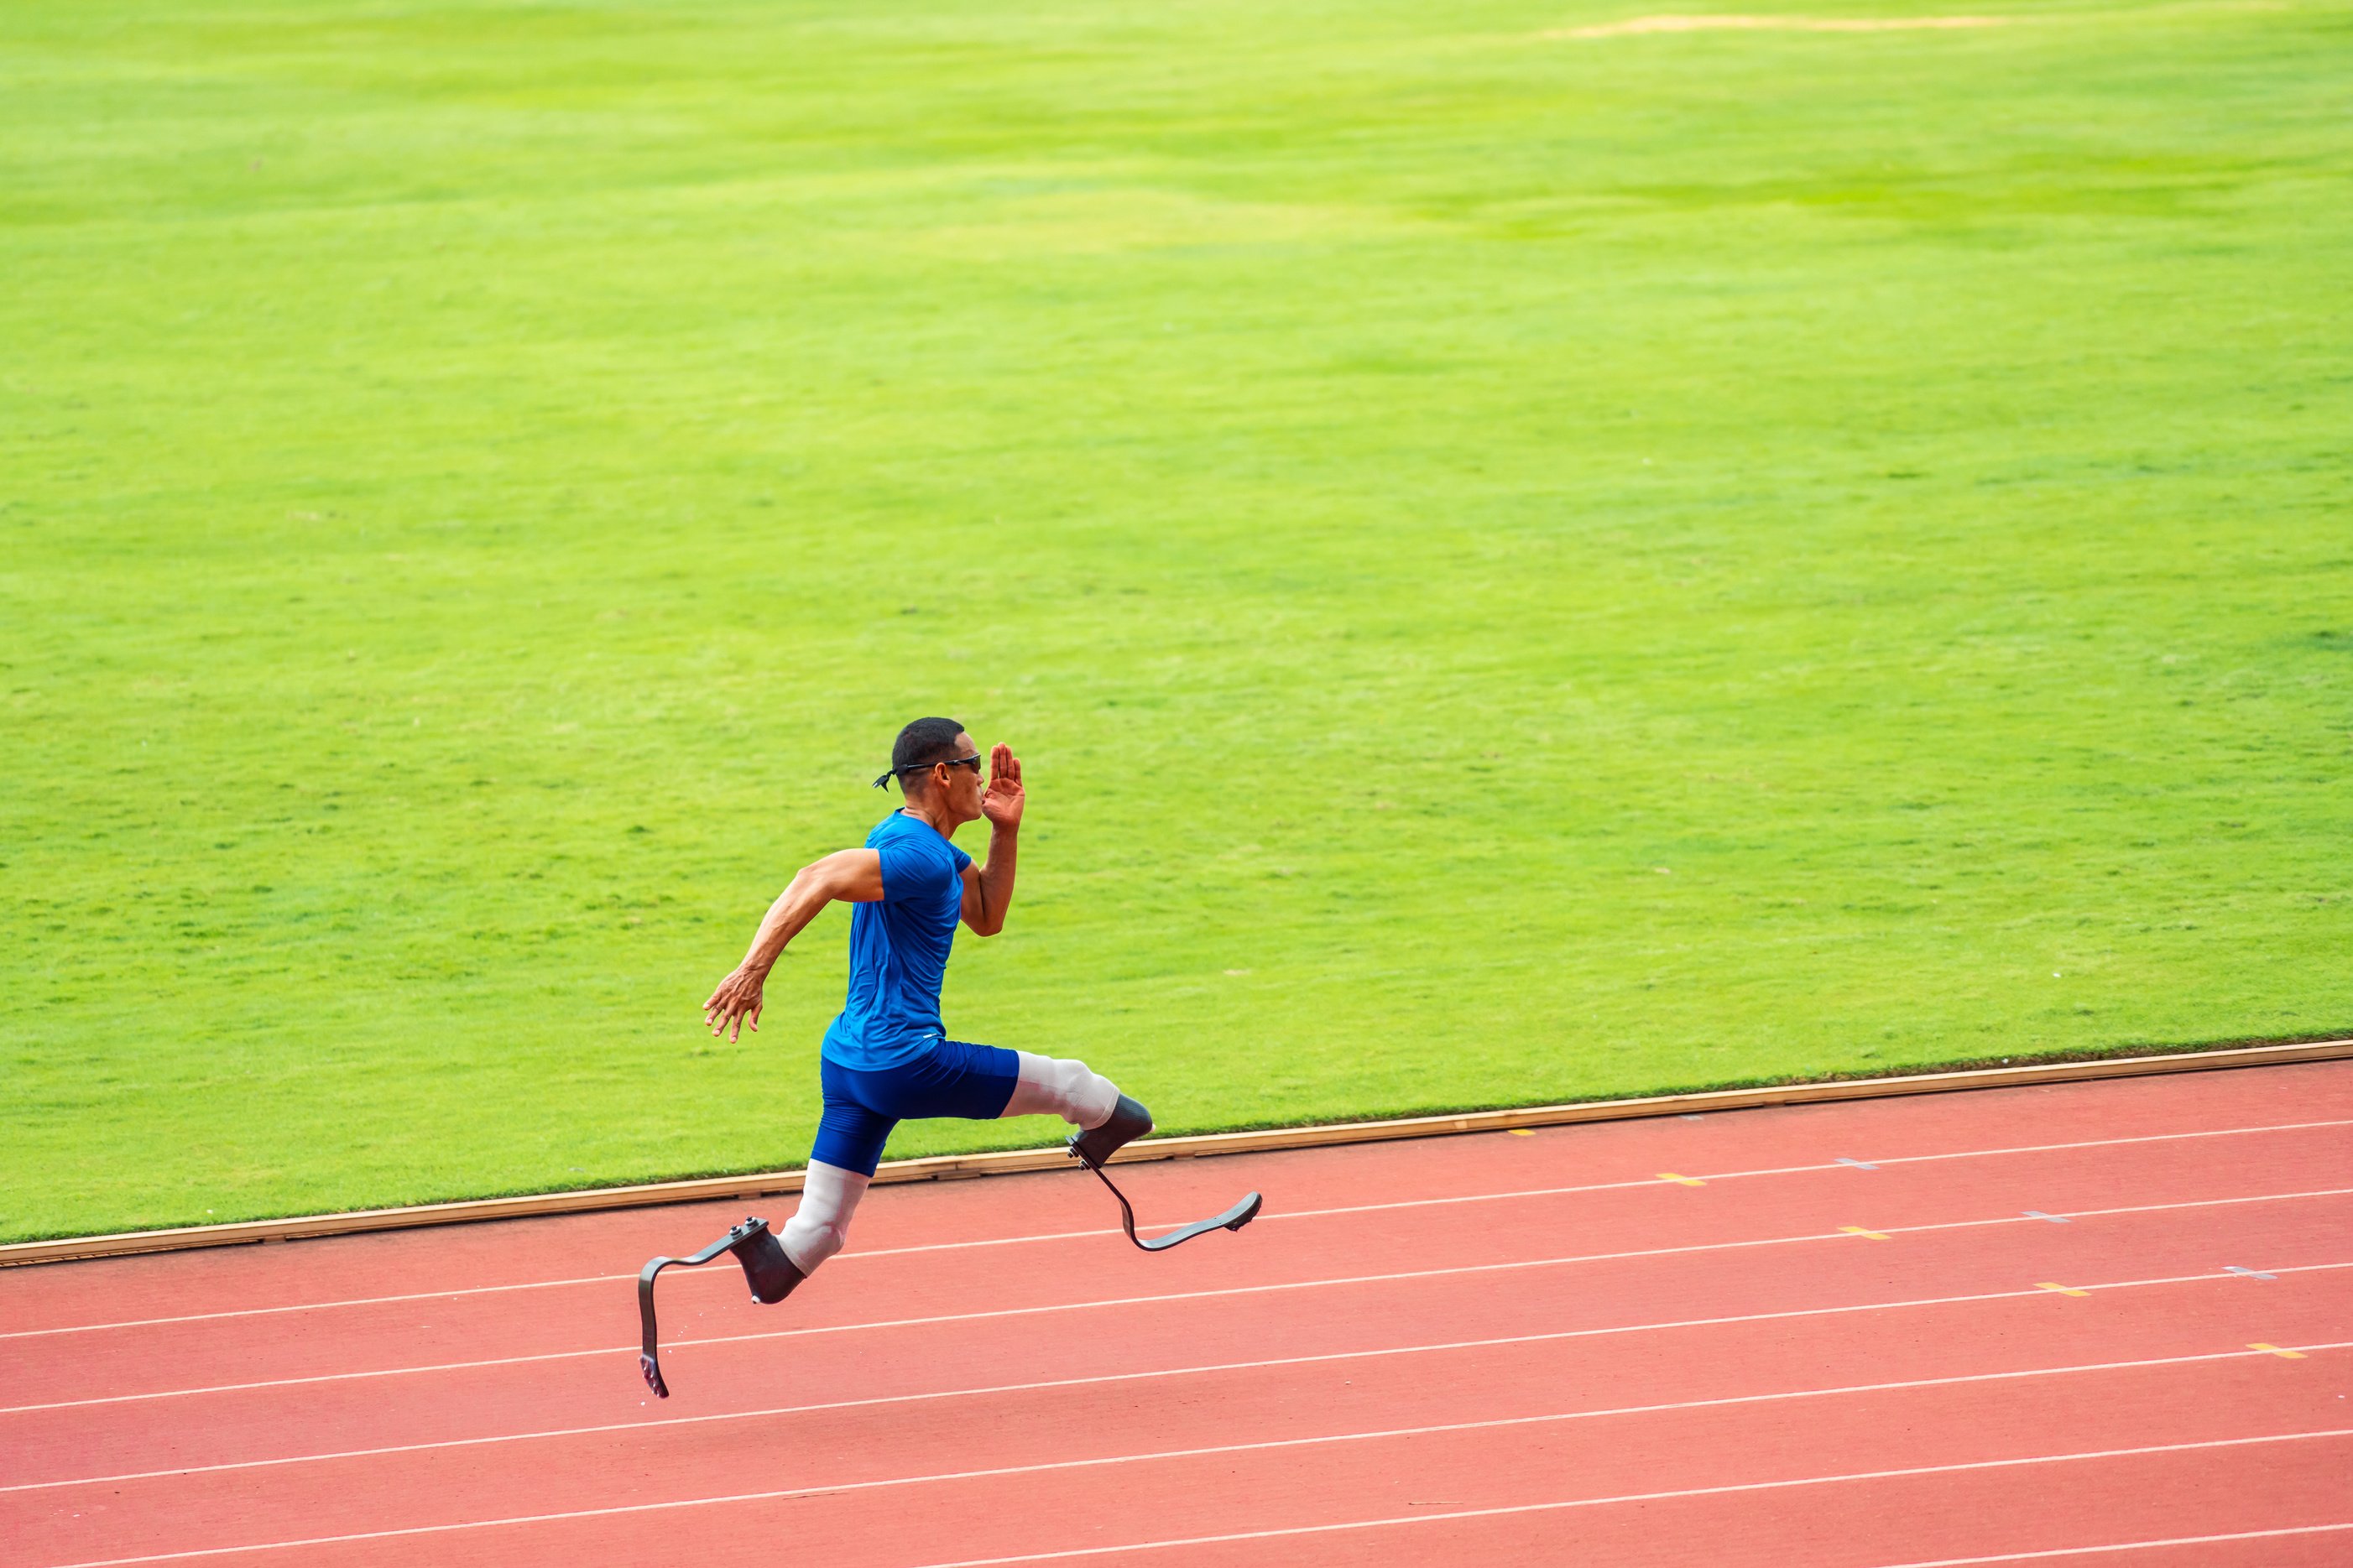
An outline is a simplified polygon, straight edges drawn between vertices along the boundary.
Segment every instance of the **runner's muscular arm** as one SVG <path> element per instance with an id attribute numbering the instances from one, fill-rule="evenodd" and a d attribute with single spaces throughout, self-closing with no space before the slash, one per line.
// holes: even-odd
<path id="1" fill-rule="evenodd" d="M 763 991 L 765 977 L 787 944 L 831 901 L 878 901 L 884 897 L 879 850 L 864 847 L 837 851 L 801 868 L 768 910 L 743 963 L 721 983 L 704 1005 L 705 1020 L 712 1032 L 735 1041 L 746 1021 L 755 1032 L 764 1005 Z"/>
<path id="2" fill-rule="evenodd" d="M 967 866 L 963 874 L 962 921 L 979 936 L 995 935 L 1003 929 L 1012 896 L 1018 859 L 1018 834 L 1025 803 L 1020 763 L 1008 746 L 999 742 L 991 752 L 991 777 L 982 801 L 982 813 L 991 825 L 991 840 L 986 866 Z"/>

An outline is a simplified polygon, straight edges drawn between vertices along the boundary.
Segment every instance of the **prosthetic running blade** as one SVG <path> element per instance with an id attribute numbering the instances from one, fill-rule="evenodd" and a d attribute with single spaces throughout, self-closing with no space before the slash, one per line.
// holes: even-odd
<path id="1" fill-rule="evenodd" d="M 1148 1131 L 1153 1123 L 1142 1106 L 1123 1095 L 1113 1122 L 1106 1125 L 1118 1129 L 1109 1148 L 1093 1147 L 1099 1141 L 1083 1132 L 1069 1139 L 1069 1152 L 1100 1179 L 1120 1205 L 1124 1233 L 1136 1247 L 1148 1252 L 1161 1251 L 1216 1229 L 1239 1230 L 1258 1215 L 1262 1205 L 1262 1195 L 1253 1191 L 1223 1213 L 1179 1226 L 1151 1239 L 1138 1237 L 1131 1204 L 1104 1171 L 1110 1154 L 1134 1134 L 1117 1136 L 1131 1127 Z"/>
<path id="2" fill-rule="evenodd" d="M 783 1300 L 805 1277 L 791 1261 L 762 1216 L 751 1216 L 731 1229 L 726 1235 L 691 1256 L 680 1259 L 660 1255 L 649 1261 L 638 1278 L 642 1334 L 640 1370 L 649 1388 L 660 1399 L 670 1394 L 659 1365 L 654 1290 L 656 1279 L 666 1267 L 701 1267 L 724 1252 L 733 1254 L 743 1266 L 755 1302 L 768 1305 Z"/>
<path id="3" fill-rule="evenodd" d="M 1099 1166 L 1090 1167 L 1119 1203 L 1125 1234 L 1135 1246 L 1148 1252 L 1161 1251 L 1219 1228 L 1238 1231 L 1257 1216 L 1262 1205 L 1262 1194 L 1253 1191 L 1223 1213 L 1182 1226 L 1151 1239 L 1138 1237 L 1130 1203 Z"/>

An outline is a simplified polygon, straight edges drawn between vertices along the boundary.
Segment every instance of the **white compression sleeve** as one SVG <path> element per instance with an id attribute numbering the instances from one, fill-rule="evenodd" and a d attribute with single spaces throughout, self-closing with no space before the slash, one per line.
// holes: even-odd
<path id="1" fill-rule="evenodd" d="M 1120 1097 L 1116 1086 L 1078 1060 L 1051 1058 L 1027 1052 L 1017 1052 L 1019 1063 L 1018 1080 L 1001 1117 L 1052 1113 L 1086 1131 L 1098 1127 L 1110 1119 Z"/>
<path id="2" fill-rule="evenodd" d="M 870 1176 L 814 1161 L 807 1165 L 799 1206 L 779 1233 L 779 1240 L 791 1263 L 806 1276 L 843 1247 L 850 1217 L 871 1181 Z"/>

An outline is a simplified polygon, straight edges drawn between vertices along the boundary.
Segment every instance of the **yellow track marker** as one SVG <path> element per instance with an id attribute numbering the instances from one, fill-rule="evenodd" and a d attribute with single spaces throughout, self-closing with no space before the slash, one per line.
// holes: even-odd
<path id="1" fill-rule="evenodd" d="M 1535 1135 L 1535 1129 L 1509 1129 L 1511 1135 L 1527 1137 L 1532 1137 Z"/>
<path id="2" fill-rule="evenodd" d="M 2085 1297 L 2089 1294 L 2087 1290 L 2067 1287 L 2051 1282 L 2038 1282 L 2038 1288 L 2072 1297 Z"/>
<path id="3" fill-rule="evenodd" d="M 1890 1239 L 1888 1235 L 1852 1225 L 1840 1226 L 1842 1232 L 1875 1240 L 1884 1241 Z"/>
<path id="4" fill-rule="evenodd" d="M 2306 1359 L 2305 1352 L 2287 1350 L 2267 1342 L 2254 1342 L 2248 1344 L 2247 1348 L 2274 1355 L 2285 1359 Z"/>
<path id="5" fill-rule="evenodd" d="M 1673 1173 L 1661 1173 L 1657 1174 L 1660 1180 L 1690 1187 L 1699 1187 L 1706 1184 L 1704 1180 L 1686 1176 Z"/>

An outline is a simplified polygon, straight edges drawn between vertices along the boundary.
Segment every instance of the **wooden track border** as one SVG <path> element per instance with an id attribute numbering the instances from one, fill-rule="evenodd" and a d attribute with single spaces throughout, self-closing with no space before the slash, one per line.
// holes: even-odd
<path id="1" fill-rule="evenodd" d="M 1145 1140 L 1119 1152 L 1113 1163 L 1134 1163 L 1490 1131 L 1591 1121 L 2315 1061 L 2353 1058 L 2353 1038 L 1832 1081 L 1777 1085 L 1382 1121 Z M 755 1198 L 799 1191 L 804 1173 L 791 1171 L 1 1245 L 0 1268 L 181 1249 L 279 1241 L 418 1226 L 579 1213 L 626 1207 Z M 1057 1147 L 886 1162 L 874 1178 L 878 1184 L 955 1179 L 1068 1168 L 1069 1154 Z"/>

